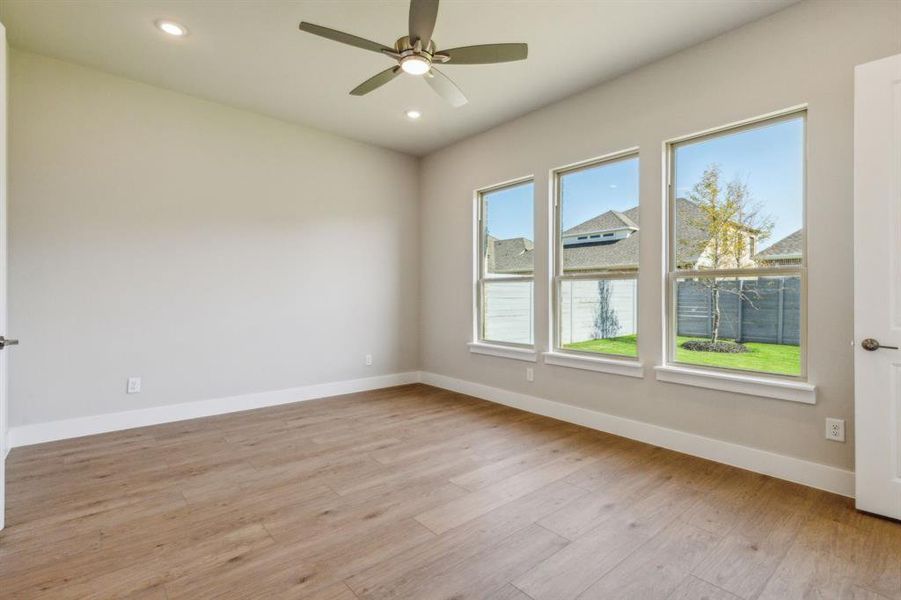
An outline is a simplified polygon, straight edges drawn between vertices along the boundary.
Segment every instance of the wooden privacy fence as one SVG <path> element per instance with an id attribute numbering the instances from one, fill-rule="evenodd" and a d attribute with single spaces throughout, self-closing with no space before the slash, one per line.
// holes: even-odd
<path id="1" fill-rule="evenodd" d="M 744 341 L 796 345 L 800 344 L 800 278 L 795 277 L 769 277 L 722 282 L 720 294 L 721 325 L 719 334 L 721 338 Z M 490 340 L 529 344 L 533 343 L 533 287 L 531 282 L 492 282 L 485 287 L 485 338 Z M 567 344 L 596 338 L 595 319 L 601 309 L 597 280 L 568 282 L 561 290 L 560 305 L 561 329 L 561 344 Z M 677 286 L 677 333 L 683 336 L 708 337 L 712 334 L 712 293 L 709 287 L 694 280 L 680 280 Z M 637 285 L 635 280 L 612 280 L 611 306 L 620 325 L 615 336 L 637 333 Z"/>
<path id="2" fill-rule="evenodd" d="M 721 321 L 719 337 L 741 341 L 797 345 L 800 341 L 800 277 L 762 277 L 755 279 L 720 282 L 720 307 Z M 694 280 L 680 280 L 677 286 L 677 334 L 684 336 L 708 337 L 712 334 L 713 294 L 709 286 Z"/>

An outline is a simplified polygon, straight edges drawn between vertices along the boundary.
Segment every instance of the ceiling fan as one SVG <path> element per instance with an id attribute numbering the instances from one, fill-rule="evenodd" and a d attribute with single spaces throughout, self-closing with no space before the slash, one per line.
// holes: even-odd
<path id="1" fill-rule="evenodd" d="M 392 47 L 336 30 L 302 21 L 299 26 L 300 30 L 363 49 L 379 53 L 396 60 L 398 64 L 373 76 L 352 90 L 350 95 L 361 96 L 371 92 L 394 79 L 402 71 L 412 75 L 423 76 L 432 89 L 453 106 L 458 107 L 467 103 L 467 99 L 458 87 L 445 75 L 434 67 L 435 64 L 487 64 L 517 61 L 527 59 L 528 47 L 526 43 L 507 43 L 467 46 L 438 51 L 432 36 L 437 18 L 439 0 L 411 0 L 409 15 L 409 35 L 399 38 Z"/>

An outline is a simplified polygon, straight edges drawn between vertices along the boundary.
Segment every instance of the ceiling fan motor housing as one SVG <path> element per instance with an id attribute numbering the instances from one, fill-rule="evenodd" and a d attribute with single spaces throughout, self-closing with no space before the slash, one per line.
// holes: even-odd
<path id="1" fill-rule="evenodd" d="M 450 59 L 448 57 L 437 53 L 437 48 L 433 39 L 429 43 L 426 47 L 422 47 L 420 42 L 413 43 L 408 35 L 398 39 L 394 44 L 395 52 L 391 55 L 400 61 L 409 56 L 421 56 L 430 62 L 443 63 Z"/>
<path id="2" fill-rule="evenodd" d="M 411 40 L 409 36 L 403 36 L 396 41 L 394 46 L 397 53 L 404 55 L 409 52 L 417 52 L 416 45 Z M 436 48 L 434 40 L 431 40 L 426 48 L 421 48 L 421 43 L 419 51 L 430 55 L 434 55 Z"/>

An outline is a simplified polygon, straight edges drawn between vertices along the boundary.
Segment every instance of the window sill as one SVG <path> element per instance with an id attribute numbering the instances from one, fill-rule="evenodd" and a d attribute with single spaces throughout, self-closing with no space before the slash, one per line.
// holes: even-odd
<path id="1" fill-rule="evenodd" d="M 552 365 L 608 373 L 639 378 L 644 378 L 643 365 L 636 360 L 603 358 L 599 357 L 590 357 L 568 354 L 560 352 L 543 352 L 544 363 Z"/>
<path id="2" fill-rule="evenodd" d="M 530 362 L 537 362 L 537 352 L 533 349 L 521 348 L 499 345 L 476 342 L 471 342 L 467 344 L 471 353 L 505 358 Z"/>
<path id="3" fill-rule="evenodd" d="M 816 387 L 812 384 L 800 381 L 782 380 L 757 376 L 731 373 L 722 373 L 671 365 L 655 366 L 656 380 L 666 382 L 738 393 L 810 404 L 816 404 Z"/>

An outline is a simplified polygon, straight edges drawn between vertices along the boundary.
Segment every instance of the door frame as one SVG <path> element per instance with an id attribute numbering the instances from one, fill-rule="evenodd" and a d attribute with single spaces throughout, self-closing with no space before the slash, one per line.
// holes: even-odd
<path id="1" fill-rule="evenodd" d="M 895 291 L 901 284 L 901 269 L 892 257 L 901 254 L 901 92 L 901 53 L 855 67 L 854 100 L 854 386 L 856 507 L 861 510 L 901 520 L 901 381 L 901 350 L 892 347 L 901 346 L 901 299 Z M 884 347 L 866 350 L 862 346 L 862 340 L 875 337 Z"/>
<path id="2" fill-rule="evenodd" d="M 8 52 L 5 26 L 0 22 L 0 334 L 5 335 L 7 323 L 7 211 L 8 153 L 7 149 L 8 125 Z M 0 531 L 5 527 L 5 462 L 10 449 L 8 439 L 8 383 L 7 352 L 0 351 Z"/>

